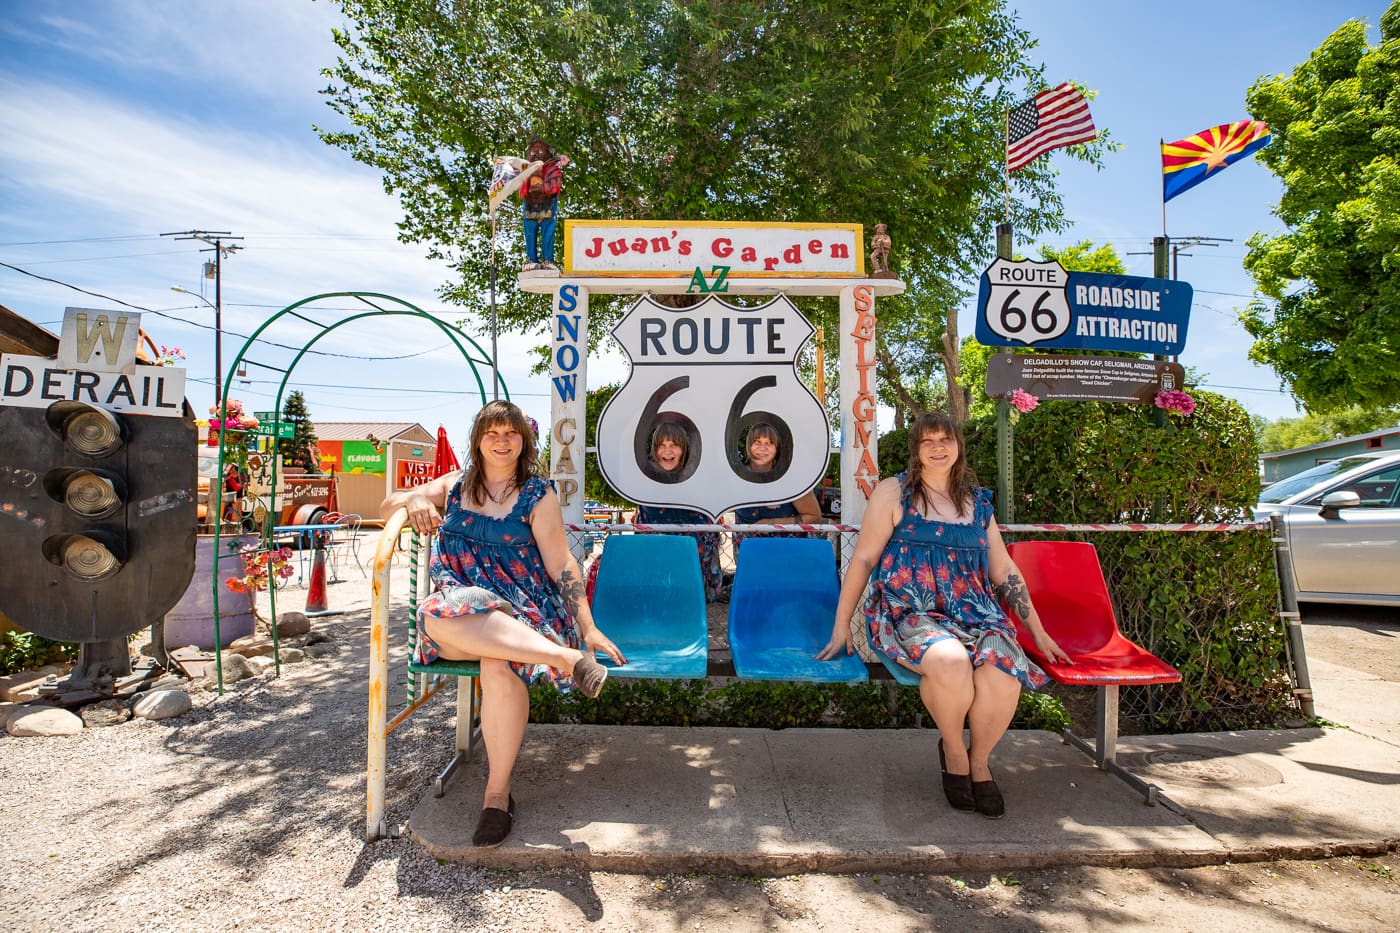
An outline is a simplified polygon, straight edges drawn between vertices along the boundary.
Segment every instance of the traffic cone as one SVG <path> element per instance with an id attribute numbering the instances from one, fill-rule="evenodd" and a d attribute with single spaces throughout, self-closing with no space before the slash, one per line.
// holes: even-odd
<path id="1" fill-rule="evenodd" d="M 326 558 L 326 550 L 318 544 L 314 547 L 305 614 L 309 616 L 317 616 L 336 613 L 340 610 L 329 610 L 327 602 Z"/>

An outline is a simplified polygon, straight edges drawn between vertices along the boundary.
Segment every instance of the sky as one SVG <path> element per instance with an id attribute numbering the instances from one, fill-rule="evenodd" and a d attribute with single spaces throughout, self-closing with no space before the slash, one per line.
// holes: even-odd
<path id="1" fill-rule="evenodd" d="M 338 128 L 340 118 L 323 103 L 321 70 L 336 61 L 331 30 L 342 23 L 338 7 L 324 0 L 153 0 L 116 4 L 100 0 L 2 0 L 0 23 L 0 264 L 0 303 L 57 333 L 66 307 L 145 309 L 141 323 L 156 343 L 184 350 L 188 397 L 202 415 L 214 399 L 214 283 L 202 277 L 203 243 L 160 235 L 189 230 L 230 231 L 242 248 L 221 262 L 224 366 L 269 316 L 296 301 L 331 291 L 386 293 L 450 322 L 463 314 L 435 296 L 449 272 L 420 246 L 396 241 L 399 208 L 375 172 L 320 141 L 312 127 Z M 1179 139 L 1211 126 L 1247 118 L 1244 92 L 1260 76 L 1289 72 L 1346 18 L 1368 21 L 1373 42 L 1385 4 L 1376 0 L 1235 0 L 1202 14 L 1118 0 L 1012 0 L 1052 84 L 1067 79 L 1096 90 L 1092 115 L 1122 146 L 1098 172 L 1061 154 L 1051 154 L 1072 229 L 1046 241 L 1016 242 L 1016 251 L 1033 256 L 1040 242 L 1061 246 L 1083 239 L 1114 244 L 1135 275 L 1151 275 L 1150 240 L 1163 229 L 1158 141 Z M 1171 201 L 1166 212 L 1171 236 L 1219 238 L 1179 256 L 1178 275 L 1196 289 L 1183 363 L 1203 374 L 1203 385 L 1270 419 L 1298 416 L 1297 408 L 1272 372 L 1247 361 L 1251 339 L 1235 318 L 1253 290 L 1242 264 L 1250 234 L 1283 230 L 1270 211 L 1282 192 L 1279 181 L 1251 158 Z M 442 423 L 459 452 L 477 404 L 476 391 L 460 355 L 430 322 L 398 318 L 347 325 L 325 336 L 296 366 L 288 386 L 303 391 L 313 419 L 323 421 L 417 421 L 431 431 Z M 500 339 L 501 372 L 512 398 L 543 424 L 549 418 L 548 378 L 528 375 L 529 349 L 545 340 L 544 332 Z M 271 408 L 279 377 L 255 364 L 230 393 L 252 411 Z M 593 385 L 625 377 L 623 357 L 616 353 L 589 362 Z M 317 329 L 302 325 L 264 331 L 264 339 L 300 347 Z M 247 355 L 257 365 L 286 366 L 292 352 L 258 344 Z M 960 314 L 960 333 L 973 333 L 972 304 Z M 874 218 L 814 218 L 874 225 Z M 203 294 L 203 300 L 171 291 L 173 285 Z"/>

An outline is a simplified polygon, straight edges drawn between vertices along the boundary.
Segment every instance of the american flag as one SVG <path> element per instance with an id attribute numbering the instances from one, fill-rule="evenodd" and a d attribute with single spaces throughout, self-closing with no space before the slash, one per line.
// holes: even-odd
<path id="1" fill-rule="evenodd" d="M 1008 173 L 1019 170 L 1040 156 L 1054 149 L 1076 144 L 1091 142 L 1096 138 L 1096 131 L 1083 93 L 1067 82 L 1053 89 L 1044 91 L 1010 111 L 1008 118 L 1006 163 Z"/>

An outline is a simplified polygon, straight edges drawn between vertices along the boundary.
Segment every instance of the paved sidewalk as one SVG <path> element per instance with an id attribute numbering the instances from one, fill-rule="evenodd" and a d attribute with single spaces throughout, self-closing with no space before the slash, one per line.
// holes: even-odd
<path id="1" fill-rule="evenodd" d="M 934 735 L 927 731 L 759 730 L 568 726 L 530 726 L 516 771 L 516 831 L 500 849 L 480 850 L 470 846 L 486 773 L 482 752 L 454 778 L 441 800 L 427 791 L 410 818 L 408 832 L 437 858 L 494 867 L 569 867 L 654 873 L 700 871 L 771 875 L 794 872 L 987 871 L 1078 864 L 1108 866 L 1185 866 L 1256 860 L 1380 853 L 1400 846 L 1400 629 L 1400 622 L 1347 627 L 1324 615 L 1309 650 L 1317 714 L 1340 728 L 1129 737 L 1119 741 L 1119 763 L 1160 787 L 1166 799 L 1156 808 L 1051 732 L 1010 732 L 992 759 L 1009 811 L 1001 822 L 950 810 L 940 792 Z"/>

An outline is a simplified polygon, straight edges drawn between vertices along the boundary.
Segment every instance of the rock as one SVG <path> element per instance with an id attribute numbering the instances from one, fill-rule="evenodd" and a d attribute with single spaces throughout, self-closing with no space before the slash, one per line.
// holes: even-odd
<path id="1" fill-rule="evenodd" d="M 237 682 L 255 675 L 247 658 L 230 650 L 223 653 L 222 658 L 223 681 L 225 685 Z M 206 675 L 206 684 L 211 686 L 218 685 L 218 672 L 216 666 L 212 665 L 208 668 Z"/>
<path id="2" fill-rule="evenodd" d="M 25 708 L 24 706 L 6 701 L 0 701 L 0 731 L 3 731 L 10 715 Z"/>
<path id="3" fill-rule="evenodd" d="M 303 650 L 306 658 L 316 659 L 338 655 L 339 651 L 338 647 L 333 643 L 329 642 L 320 642 L 307 645 Z"/>
<path id="4" fill-rule="evenodd" d="M 192 702 L 188 694 L 178 689 L 148 691 L 140 697 L 136 703 L 133 712 L 136 717 L 151 720 L 159 720 L 177 717 L 186 713 L 192 708 Z"/>
<path id="5" fill-rule="evenodd" d="M 123 699 L 112 699 L 83 706 L 80 711 L 80 715 L 83 722 L 88 728 L 114 726 L 125 722 L 132 717 L 132 711 L 127 701 Z"/>
<path id="6" fill-rule="evenodd" d="M 266 655 L 252 657 L 247 659 L 248 663 L 256 675 L 261 675 L 274 668 L 275 664 L 273 657 Z"/>
<path id="7" fill-rule="evenodd" d="M 254 634 L 235 639 L 227 648 L 226 655 L 230 653 L 240 655 L 246 658 L 271 654 L 273 650 L 273 643 L 269 636 Z"/>
<path id="8" fill-rule="evenodd" d="M 311 621 L 303 612 L 284 612 L 279 618 L 277 624 L 277 631 L 280 638 L 284 638 L 308 634 L 311 630 Z"/>
<path id="9" fill-rule="evenodd" d="M 6 731 L 12 736 L 50 736 L 71 735 L 79 733 L 83 730 L 83 721 L 76 714 L 54 707 L 28 707 L 21 711 L 11 714 L 6 724 Z"/>
<path id="10" fill-rule="evenodd" d="M 330 636 L 321 631 L 318 630 L 309 632 L 303 642 L 303 647 L 321 643 L 328 643 L 332 641 Z"/>
<path id="11" fill-rule="evenodd" d="M 305 653 L 302 649 L 289 647 L 281 650 L 280 655 L 280 660 L 284 664 L 302 663 L 306 657 Z"/>
<path id="12" fill-rule="evenodd" d="M 188 678 L 183 677 L 176 673 L 167 673 L 150 685 L 146 691 L 151 691 L 169 689 L 181 689 L 188 684 Z"/>

